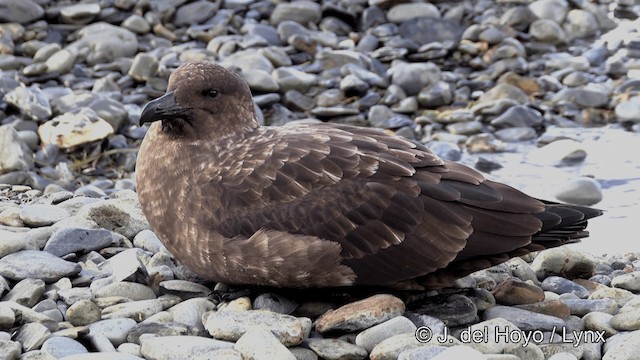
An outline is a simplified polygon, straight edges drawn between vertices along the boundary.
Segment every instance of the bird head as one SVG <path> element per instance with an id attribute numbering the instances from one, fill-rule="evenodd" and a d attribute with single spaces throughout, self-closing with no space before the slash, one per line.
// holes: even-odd
<path id="1" fill-rule="evenodd" d="M 233 72 L 219 65 L 203 61 L 186 63 L 179 67 L 170 75 L 166 94 L 150 102 L 144 107 L 139 120 L 140 125 L 149 122 L 154 123 L 160 121 L 161 125 L 159 131 L 165 135 L 172 137 L 203 139 L 220 138 L 239 133 L 252 130 L 259 126 L 257 122 L 250 90 L 242 78 Z"/>

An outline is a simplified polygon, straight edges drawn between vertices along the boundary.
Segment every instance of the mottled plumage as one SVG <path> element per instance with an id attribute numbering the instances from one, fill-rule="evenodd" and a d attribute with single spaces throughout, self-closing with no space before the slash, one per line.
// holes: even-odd
<path id="1" fill-rule="evenodd" d="M 169 250 L 187 266 L 206 278 L 233 284 L 252 284 L 283 287 L 327 287 L 363 285 L 436 287 L 446 285 L 456 278 L 526 253 L 571 242 L 585 235 L 586 220 L 600 214 L 599 210 L 539 201 L 505 185 L 487 180 L 479 173 L 463 165 L 442 160 L 421 145 L 374 129 L 332 124 L 260 127 L 256 119 L 248 86 L 235 74 L 217 65 L 200 62 L 185 64 L 171 75 L 166 95 L 149 103 L 143 111 L 140 122 L 153 122 L 140 149 L 137 166 L 137 187 L 142 208 L 152 227 Z"/>

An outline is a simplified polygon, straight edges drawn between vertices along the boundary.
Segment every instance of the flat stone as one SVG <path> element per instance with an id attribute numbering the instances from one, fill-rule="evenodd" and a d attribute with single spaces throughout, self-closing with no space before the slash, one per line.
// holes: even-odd
<path id="1" fill-rule="evenodd" d="M 136 324 L 135 320 L 127 318 L 118 318 L 114 319 L 110 319 L 98 321 L 88 325 L 91 334 L 99 334 L 105 336 L 114 346 L 118 346 L 126 341 L 129 332 Z"/>
<path id="2" fill-rule="evenodd" d="M 416 325 L 414 325 L 412 321 L 403 316 L 399 316 L 369 328 L 356 335 L 355 344 L 365 349 L 368 353 L 380 342 L 395 335 L 406 333 L 411 333 L 416 331 Z"/>
<path id="3" fill-rule="evenodd" d="M 563 299 L 562 301 L 568 306 L 570 310 L 572 315 L 583 316 L 589 313 L 594 312 L 602 312 L 611 314 L 615 314 L 618 312 L 619 306 L 614 300 L 610 299 Z"/>
<path id="4" fill-rule="evenodd" d="M 21 343 L 23 351 L 28 351 L 37 349 L 41 347 L 44 342 L 51 333 L 45 326 L 39 323 L 27 323 L 20 327 L 17 331 L 13 337 L 14 340 Z"/>
<path id="5" fill-rule="evenodd" d="M 26 226 L 35 227 L 48 226 L 71 216 L 67 211 L 62 208 L 55 205 L 35 204 L 29 205 L 22 208 L 20 212 L 20 218 Z"/>
<path id="6" fill-rule="evenodd" d="M 17 283 L 2 299 L 4 301 L 12 301 L 27 307 L 33 307 L 40 299 L 45 290 L 45 284 L 43 280 L 28 278 Z"/>
<path id="7" fill-rule="evenodd" d="M 360 346 L 352 344 L 343 340 L 337 339 L 321 339 L 310 338 L 306 342 L 310 348 L 323 359 L 332 360 L 359 360 L 367 358 L 368 352 Z"/>
<path id="8" fill-rule="evenodd" d="M 101 9 L 99 4 L 90 4 L 77 4 L 63 7 L 60 12 L 61 21 L 68 24 L 86 24 L 90 22 L 99 14 Z"/>
<path id="9" fill-rule="evenodd" d="M 270 73 L 266 71 L 258 69 L 246 71 L 242 71 L 242 76 L 252 90 L 259 93 L 266 92 L 276 92 L 280 89 L 278 82 L 272 78 Z"/>
<path id="10" fill-rule="evenodd" d="M 375 346 L 369 354 L 369 358 L 372 360 L 390 360 L 397 359 L 400 354 L 404 351 L 411 350 L 423 347 L 431 347 L 435 345 L 453 346 L 459 344 L 458 340 L 452 337 L 448 339 L 452 341 L 444 344 L 439 343 L 436 339 L 437 337 L 430 338 L 430 340 L 422 342 L 417 339 L 415 334 L 400 334 L 384 340 Z"/>
<path id="11" fill-rule="evenodd" d="M 609 102 L 607 94 L 592 90 L 572 88 L 564 88 L 557 93 L 551 100 L 556 103 L 563 101 L 567 101 L 572 102 L 581 107 L 595 107 L 593 108 L 605 107 Z"/>
<path id="12" fill-rule="evenodd" d="M 285 21 L 293 21 L 305 26 L 306 26 L 310 23 L 318 23 L 322 17 L 321 9 L 320 5 L 314 2 L 302 0 L 304 1 L 294 1 L 290 3 L 279 3 L 273 11 L 270 17 L 270 24 L 277 25 Z"/>
<path id="13" fill-rule="evenodd" d="M 152 289 L 145 285 L 137 283 L 122 281 L 124 282 L 116 282 L 105 286 L 95 291 L 93 295 L 97 298 L 117 296 L 133 301 L 156 299 L 156 296 Z"/>
<path id="14" fill-rule="evenodd" d="M 264 359 L 275 359 L 292 360 L 296 359 L 294 356 L 267 327 L 261 326 L 250 328 L 238 339 L 233 348 L 242 354 L 243 359 L 253 359 L 257 360 Z"/>
<path id="15" fill-rule="evenodd" d="M 0 259 L 0 274 L 6 278 L 14 280 L 22 280 L 28 278 L 40 279 L 46 282 L 53 282 L 65 277 L 71 277 L 79 273 L 81 269 L 78 264 L 63 260 L 49 253 L 35 250 L 23 250 L 18 252 L 8 255 Z M 27 267 L 23 264 L 31 264 Z"/>
<path id="16" fill-rule="evenodd" d="M 0 174 L 3 174 L 15 171 L 29 171 L 33 165 L 33 161 L 32 159 L 33 153 L 19 136 L 18 132 L 11 126 L 3 125 L 5 126 L 0 126 Z"/>
<path id="17" fill-rule="evenodd" d="M 148 359 L 175 359 L 182 358 L 205 359 L 208 354 L 211 358 L 215 351 L 222 349 L 233 349 L 234 343 L 212 339 L 196 336 L 183 336 L 141 337 L 140 339 L 141 349 L 140 347 L 141 355 Z"/>
<path id="18" fill-rule="evenodd" d="M 79 342 L 73 339 L 65 337 L 56 337 L 58 336 L 47 339 L 42 345 L 41 350 L 57 358 L 61 358 L 72 355 L 79 354 L 83 354 L 88 353 L 88 349 Z"/>
<path id="19" fill-rule="evenodd" d="M 67 49 L 77 53 L 81 52 L 81 48 L 92 50 L 87 57 L 87 63 L 91 65 L 102 63 L 109 63 L 121 57 L 132 57 L 138 52 L 138 44 L 136 35 L 131 31 L 124 28 L 103 22 L 97 22 L 83 27 L 77 34 L 77 40 L 68 45 Z"/>
<path id="20" fill-rule="evenodd" d="M 503 318 L 509 321 L 515 325 L 521 330 L 525 331 L 544 330 L 551 331 L 554 327 L 558 328 L 564 326 L 564 322 L 562 319 L 552 316 L 537 313 L 518 308 L 508 307 L 500 305 L 496 305 L 496 306 L 485 311 L 483 317 L 488 320 L 496 318 Z"/>
<path id="21" fill-rule="evenodd" d="M 150 300 L 142 300 L 123 303 L 110 306 L 107 307 L 102 310 L 102 319 L 130 318 L 138 321 L 142 321 L 149 317 L 174 305 L 181 301 L 178 297 L 171 295 L 163 295 L 163 296 Z"/>
<path id="22" fill-rule="evenodd" d="M 167 280 L 158 284 L 162 293 L 175 295 L 179 296 L 184 299 L 188 299 L 196 297 L 206 297 L 210 293 L 210 289 L 203 285 L 189 281 L 183 280 Z"/>
<path id="23" fill-rule="evenodd" d="M 510 99 L 515 101 L 521 104 L 526 104 L 528 101 L 528 97 L 526 93 L 522 90 L 515 86 L 509 84 L 503 83 L 499 83 L 491 89 L 482 95 L 479 100 L 481 102 L 489 102 L 494 101 L 500 99 Z"/>
<path id="24" fill-rule="evenodd" d="M 436 18 L 441 16 L 438 9 L 435 5 L 428 3 L 409 3 L 407 4 L 399 4 L 391 7 L 387 13 L 387 17 L 388 21 L 395 23 L 401 23 L 408 20 L 415 18 L 422 17 L 432 17 Z"/>
<path id="25" fill-rule="evenodd" d="M 291 346 L 300 344 L 306 338 L 311 326 L 309 318 L 297 318 L 292 316 L 265 311 L 257 310 L 250 310 L 248 311 L 231 311 L 211 312 L 207 314 L 204 323 L 206 330 L 215 338 L 228 341 L 236 341 L 245 333 L 250 329 L 256 326 L 265 326 L 286 346 Z"/>
<path id="26" fill-rule="evenodd" d="M 295 69 L 290 67 L 281 67 L 274 70 L 271 75 L 278 83 L 281 90 L 282 91 L 296 90 L 304 94 L 307 91 L 313 86 L 317 84 L 317 80 L 316 76 Z"/>
<path id="27" fill-rule="evenodd" d="M 113 240 L 111 232 L 103 229 L 91 229 L 69 228 L 64 228 L 54 232 L 47 242 L 43 250 L 60 257 L 74 253 L 79 253 L 83 254 L 102 249 L 112 244 Z"/>
<path id="28" fill-rule="evenodd" d="M 23 24 L 28 24 L 40 18 L 44 15 L 44 10 L 38 3 L 31 0 L 28 0 L 17 2 L 10 0 L 0 0 L 0 22 L 6 23 L 15 22 Z"/>
<path id="29" fill-rule="evenodd" d="M 355 331 L 365 329 L 400 315 L 404 312 L 405 308 L 404 302 L 394 296 L 385 294 L 381 295 L 377 295 L 345 305 L 337 309 L 328 311 L 317 319 L 315 328 L 318 332 L 323 333 L 334 330 L 347 331 Z"/>

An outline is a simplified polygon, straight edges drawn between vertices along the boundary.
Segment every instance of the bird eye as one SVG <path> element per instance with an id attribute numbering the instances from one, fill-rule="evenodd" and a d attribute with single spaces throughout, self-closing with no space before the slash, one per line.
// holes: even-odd
<path id="1" fill-rule="evenodd" d="M 210 98 L 214 98 L 218 96 L 218 91 L 214 89 L 207 89 L 202 91 L 202 95 Z"/>

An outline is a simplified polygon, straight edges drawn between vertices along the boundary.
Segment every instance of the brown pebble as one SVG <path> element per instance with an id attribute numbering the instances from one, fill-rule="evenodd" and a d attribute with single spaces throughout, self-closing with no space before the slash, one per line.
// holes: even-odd
<path id="1" fill-rule="evenodd" d="M 509 305 L 530 304 L 540 302 L 544 300 L 544 291 L 539 287 L 535 285 L 513 279 L 507 279 L 494 288 L 492 292 L 498 304 Z"/>
<path id="2" fill-rule="evenodd" d="M 547 301 L 543 301 L 531 304 L 517 305 L 515 307 L 546 315 L 554 316 L 563 319 L 568 319 L 570 315 L 570 309 L 563 301 L 559 300 L 549 300 Z"/>
<path id="3" fill-rule="evenodd" d="M 335 330 L 350 331 L 362 330 L 387 320 L 401 315 L 405 309 L 405 305 L 401 299 L 391 295 L 384 294 L 377 295 L 345 305 L 335 310 L 331 310 L 322 315 L 317 319 L 316 326 L 316 330 L 321 333 Z"/>

